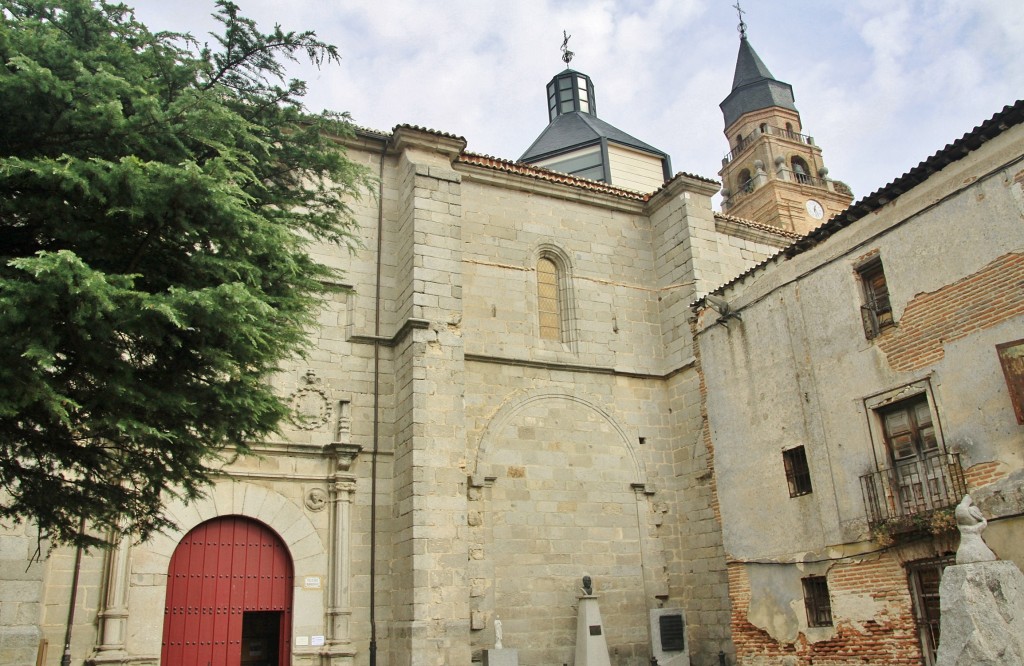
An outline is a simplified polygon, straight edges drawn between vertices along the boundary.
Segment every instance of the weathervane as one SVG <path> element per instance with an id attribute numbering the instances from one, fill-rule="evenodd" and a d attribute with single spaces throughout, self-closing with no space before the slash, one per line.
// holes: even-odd
<path id="1" fill-rule="evenodd" d="M 740 5 L 739 0 L 737 0 L 736 4 L 732 6 L 737 10 L 738 17 L 739 19 L 738 30 L 742 39 L 746 39 L 746 25 L 743 19 L 744 9 L 743 11 Z"/>
<path id="2" fill-rule="evenodd" d="M 561 49 L 563 53 L 561 58 L 565 63 L 568 68 L 571 61 L 574 56 L 574 53 L 568 49 L 568 42 L 571 37 L 564 29 L 563 31 L 563 42 L 561 46 Z"/>

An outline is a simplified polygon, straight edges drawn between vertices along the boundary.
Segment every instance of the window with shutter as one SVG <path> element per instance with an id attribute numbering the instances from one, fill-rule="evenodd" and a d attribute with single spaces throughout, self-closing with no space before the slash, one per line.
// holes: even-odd
<path id="1" fill-rule="evenodd" d="M 886 279 L 882 263 L 879 257 L 875 258 L 859 267 L 857 273 L 861 281 L 864 299 L 864 303 L 861 308 L 866 338 L 873 339 L 886 329 L 895 325 L 893 316 Z"/>

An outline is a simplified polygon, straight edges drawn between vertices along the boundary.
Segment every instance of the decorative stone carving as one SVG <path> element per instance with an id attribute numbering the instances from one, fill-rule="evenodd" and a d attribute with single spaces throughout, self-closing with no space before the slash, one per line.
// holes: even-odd
<path id="1" fill-rule="evenodd" d="M 349 443 L 351 434 L 351 404 L 347 401 L 343 401 L 338 404 L 338 408 L 335 438 L 335 442 L 342 443 Z"/>
<path id="2" fill-rule="evenodd" d="M 320 488 L 312 488 L 307 494 L 304 502 L 307 509 L 313 512 L 318 512 L 323 510 L 326 508 L 328 499 L 327 492 Z"/>
<path id="3" fill-rule="evenodd" d="M 333 457 L 337 472 L 350 472 L 352 467 L 357 460 L 362 450 L 361 446 L 356 444 L 340 443 L 335 443 L 326 447 L 324 452 Z"/>
<path id="4" fill-rule="evenodd" d="M 326 392 L 322 385 L 322 381 L 313 370 L 309 369 L 300 379 L 300 387 L 293 394 L 291 400 L 294 426 L 304 430 L 316 430 L 323 429 L 331 419 L 332 413 L 332 408 Z"/>

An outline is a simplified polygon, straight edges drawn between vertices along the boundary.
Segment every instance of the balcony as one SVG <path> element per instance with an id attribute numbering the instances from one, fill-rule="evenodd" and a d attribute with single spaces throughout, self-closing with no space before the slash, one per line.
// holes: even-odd
<path id="1" fill-rule="evenodd" d="M 808 145 L 814 145 L 813 137 L 805 135 L 789 130 L 772 126 L 766 126 L 741 139 L 739 143 L 723 158 L 722 163 L 723 167 L 728 164 L 754 142 L 758 136 L 765 134 L 778 137 Z"/>
<path id="2" fill-rule="evenodd" d="M 921 529 L 935 511 L 955 507 L 966 493 L 966 484 L 958 453 L 940 453 L 929 456 L 899 462 L 889 468 L 882 468 L 860 477 L 863 498 L 869 525 L 873 529 L 887 524 L 892 532 L 910 532 Z"/>

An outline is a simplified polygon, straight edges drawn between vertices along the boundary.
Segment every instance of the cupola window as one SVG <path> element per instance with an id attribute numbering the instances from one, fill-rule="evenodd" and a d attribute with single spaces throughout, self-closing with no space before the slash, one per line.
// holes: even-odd
<path id="1" fill-rule="evenodd" d="M 576 111 L 580 111 L 585 113 L 596 114 L 593 86 L 588 76 L 571 70 L 566 70 L 554 78 L 547 86 L 549 113 L 549 120 L 553 120 L 558 116 Z"/>

